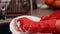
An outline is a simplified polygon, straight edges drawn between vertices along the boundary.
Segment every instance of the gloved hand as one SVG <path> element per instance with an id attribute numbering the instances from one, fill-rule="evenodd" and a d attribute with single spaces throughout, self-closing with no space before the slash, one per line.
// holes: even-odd
<path id="1" fill-rule="evenodd" d="M 40 22 L 35 22 L 25 17 L 19 19 L 16 21 L 20 22 L 20 28 L 21 28 L 23 32 L 31 32 L 44 33 L 52 33 L 56 34 L 58 31 L 56 28 L 56 19 L 43 20 L 39 21 Z"/>

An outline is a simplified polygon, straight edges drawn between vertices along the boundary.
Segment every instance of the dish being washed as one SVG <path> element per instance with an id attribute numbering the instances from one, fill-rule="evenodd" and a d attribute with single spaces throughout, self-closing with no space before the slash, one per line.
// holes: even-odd
<path id="1" fill-rule="evenodd" d="M 10 29 L 12 33 L 13 34 L 23 34 L 21 32 L 17 31 L 14 29 L 14 25 L 12 24 L 14 24 L 14 20 L 17 19 L 25 17 L 30 19 L 34 21 L 38 21 L 36 22 L 40 21 L 40 18 L 35 16 L 27 16 L 23 15 L 25 16 L 20 16 L 13 19 L 12 20 L 10 23 Z"/>

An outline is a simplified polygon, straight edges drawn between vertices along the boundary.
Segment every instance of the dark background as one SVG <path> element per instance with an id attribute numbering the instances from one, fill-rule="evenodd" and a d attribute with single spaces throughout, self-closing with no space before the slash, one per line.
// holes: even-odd
<path id="1" fill-rule="evenodd" d="M 5 24 L 0 24 L 0 34 L 12 34 L 9 28 L 9 23 L 3 23 Z"/>

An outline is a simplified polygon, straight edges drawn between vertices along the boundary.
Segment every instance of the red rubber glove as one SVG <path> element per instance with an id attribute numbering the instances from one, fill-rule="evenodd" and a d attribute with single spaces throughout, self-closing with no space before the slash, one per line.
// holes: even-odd
<path id="1" fill-rule="evenodd" d="M 50 19 L 60 19 L 60 10 L 58 10 L 54 11 L 50 16 L 49 15 Z"/>
<path id="2" fill-rule="evenodd" d="M 44 19 L 46 20 L 42 20 L 38 22 L 33 21 L 25 17 L 21 18 L 17 20 L 20 21 L 20 27 L 23 31 L 24 32 L 28 31 L 29 32 L 35 32 L 44 33 L 48 33 L 59 34 L 57 29 L 56 28 L 56 19 L 52 19 L 48 20 Z"/>

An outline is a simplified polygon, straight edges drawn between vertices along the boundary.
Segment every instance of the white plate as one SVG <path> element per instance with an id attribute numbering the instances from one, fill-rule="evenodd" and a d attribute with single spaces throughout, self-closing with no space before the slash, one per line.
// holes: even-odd
<path id="1" fill-rule="evenodd" d="M 14 20 L 17 19 L 24 17 L 26 17 L 34 21 L 40 21 L 40 18 L 35 16 L 29 16 L 23 15 L 25 16 L 19 16 L 13 19 L 12 18 L 12 22 L 11 20 L 9 27 L 10 25 L 10 29 L 12 33 L 13 34 L 21 34 L 21 32 L 16 31 L 14 28 L 13 23 L 14 25 Z"/>

